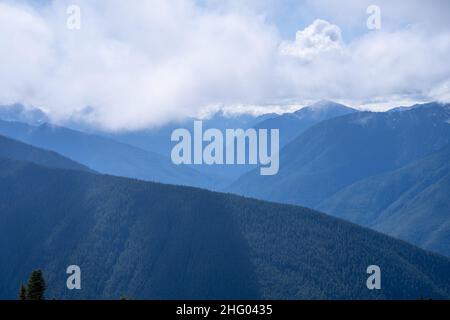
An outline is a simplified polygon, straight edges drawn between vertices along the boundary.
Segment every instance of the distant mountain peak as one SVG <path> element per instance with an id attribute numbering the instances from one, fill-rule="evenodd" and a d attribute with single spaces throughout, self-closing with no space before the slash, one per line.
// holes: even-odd
<path id="1" fill-rule="evenodd" d="M 38 108 L 28 108 L 23 105 L 24 104 L 16 103 L 14 104 L 4 105 L 0 106 L 0 119 L 7 121 L 23 122 L 32 125 L 38 125 L 48 121 L 49 120 L 45 112 Z"/>
<path id="2" fill-rule="evenodd" d="M 344 107 L 348 108 L 347 106 L 340 104 L 330 100 L 324 99 L 321 100 L 309 106 L 310 108 L 314 108 L 318 109 L 322 108 L 339 107 Z"/>
<path id="3" fill-rule="evenodd" d="M 357 111 L 357 110 L 347 106 L 328 100 L 321 100 L 313 104 L 305 107 L 295 112 L 294 111 L 294 115 L 300 119 L 305 117 L 312 118 L 320 117 L 321 119 L 325 115 L 330 115 L 325 118 L 330 118 L 338 116 Z"/>

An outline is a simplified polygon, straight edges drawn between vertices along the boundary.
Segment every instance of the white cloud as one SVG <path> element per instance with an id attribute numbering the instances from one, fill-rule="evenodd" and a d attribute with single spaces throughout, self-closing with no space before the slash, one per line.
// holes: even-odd
<path id="1" fill-rule="evenodd" d="M 3 32 L 0 40 L 2 57 L 0 61 L 0 103 L 19 101 L 47 108 L 54 120 L 63 120 L 74 115 L 109 129 L 134 128 L 157 124 L 175 118 L 193 114 L 203 106 L 213 103 L 230 103 L 250 101 L 259 97 L 267 90 L 265 84 L 278 41 L 276 32 L 259 17 L 228 13 L 219 13 L 203 10 L 191 1 L 173 0 L 160 0 L 129 2 L 116 0 L 105 2 L 78 1 L 82 11 L 82 28 L 78 32 L 66 29 L 66 3 L 56 2 L 44 11 L 0 3 L 0 19 L 8 24 L 8 34 Z"/>
<path id="2" fill-rule="evenodd" d="M 312 24 L 298 31 L 295 41 L 282 41 L 276 26 L 266 21 L 260 7 L 253 13 L 249 2 L 244 10 L 237 10 L 236 4 L 226 9 L 199 5 L 194 0 L 96 1 L 79 0 L 75 1 L 54 1 L 46 7 L 30 7 L 12 2 L 0 2 L 0 104 L 20 102 L 45 108 L 56 122 L 73 118 L 112 130 L 141 128 L 196 114 L 212 105 L 248 107 L 267 106 L 267 111 L 312 100 L 335 99 L 367 104 L 400 97 L 402 101 L 417 100 L 448 99 L 450 78 L 450 32 L 437 9 L 426 3 L 424 11 L 429 16 L 426 25 L 415 16 L 422 17 L 421 7 L 414 1 L 405 17 L 407 24 L 393 27 L 384 18 L 382 31 L 368 31 L 348 41 L 340 26 L 338 13 L 334 24 L 323 20 L 313 20 Z M 82 28 L 78 32 L 66 29 L 66 6 L 74 2 L 80 5 L 82 12 Z M 356 12 L 360 5 L 350 1 L 348 5 L 338 8 L 329 3 L 323 12 Z M 381 12 L 402 12 L 401 8 L 385 3 Z M 364 7 L 361 13 L 364 27 L 366 14 Z M 436 15 L 437 27 L 433 29 L 433 15 Z M 323 0 L 315 3 L 319 7 Z"/>
<path id="3" fill-rule="evenodd" d="M 446 61 L 450 53 L 450 33 L 431 33 L 427 32 L 419 26 L 409 26 L 396 31 L 380 31 L 368 32 L 346 44 L 340 41 L 330 45 L 308 46 L 300 45 L 298 40 L 292 45 L 291 60 L 283 61 L 284 75 L 290 75 L 285 87 L 290 87 L 289 92 L 299 92 L 298 98 L 309 99 L 318 99 L 322 98 L 344 100 L 355 103 L 371 104 L 371 102 L 392 100 L 393 107 L 399 101 L 409 100 L 414 101 L 444 100 L 449 96 L 448 85 L 450 78 L 450 65 Z M 309 27 L 300 32 L 303 38 Z M 320 43 L 329 43 L 326 41 L 316 41 Z"/>
<path id="4" fill-rule="evenodd" d="M 313 59 L 319 55 L 325 53 L 338 51 L 342 49 L 342 38 L 341 31 L 339 27 L 323 20 L 317 19 L 310 25 L 303 30 L 297 31 L 295 42 L 283 42 L 280 47 L 281 54 L 292 56 L 307 60 Z"/>

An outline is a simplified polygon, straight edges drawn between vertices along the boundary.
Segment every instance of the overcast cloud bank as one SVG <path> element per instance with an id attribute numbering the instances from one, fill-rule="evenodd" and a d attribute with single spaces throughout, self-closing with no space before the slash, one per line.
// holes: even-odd
<path id="1" fill-rule="evenodd" d="M 83 121 L 107 130 L 138 129 L 197 114 L 207 109 L 237 105 L 241 109 L 269 106 L 277 108 L 307 101 L 323 99 L 344 100 L 354 105 L 367 104 L 376 108 L 373 102 L 435 100 L 450 101 L 450 22 L 442 18 L 442 12 L 449 5 L 440 1 L 420 5 L 418 1 L 402 2 L 394 6 L 385 1 L 381 1 L 383 27 L 379 30 L 364 30 L 367 17 L 363 2 L 348 1 L 339 7 L 326 1 L 315 1 L 315 10 L 324 14 L 308 21 L 299 21 L 299 25 L 306 25 L 287 39 L 281 36 L 280 27 L 264 13 L 274 7 L 273 2 L 265 1 L 266 7 L 247 1 L 245 10 L 234 2 L 219 6 L 212 1 L 174 0 L 125 1 L 115 0 L 93 2 L 76 0 L 82 11 L 81 30 L 66 29 L 67 6 L 73 2 L 57 1 L 38 6 L 8 1 L 0 2 L 0 104 L 19 102 L 43 108 L 55 122 L 63 122 L 69 119 Z M 353 37 L 345 37 L 347 28 L 357 28 L 364 31 Z M 311 9 L 309 0 L 297 3 Z M 346 21 L 341 15 L 346 11 L 351 14 Z"/>

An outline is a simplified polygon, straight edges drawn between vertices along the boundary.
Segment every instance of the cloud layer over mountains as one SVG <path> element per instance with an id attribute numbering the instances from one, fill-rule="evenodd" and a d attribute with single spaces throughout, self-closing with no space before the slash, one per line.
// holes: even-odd
<path id="1" fill-rule="evenodd" d="M 174 0 L 155 0 L 128 2 L 116 0 L 95 2 L 80 0 L 76 1 L 43 1 L 39 6 L 26 1 L 0 1 L 0 104 L 19 102 L 44 108 L 54 121 L 79 120 L 110 130 L 137 129 L 192 115 L 212 106 L 247 105 L 274 105 L 326 98 L 356 101 L 384 101 L 397 97 L 413 100 L 450 99 L 450 23 L 441 15 L 449 5 L 438 0 L 426 3 L 415 1 L 401 1 L 394 5 L 381 0 L 382 30 L 371 31 L 366 29 L 366 1 L 347 1 L 339 6 L 327 1 L 279 1 L 245 2 L 245 6 L 231 0 L 218 4 L 214 1 Z M 290 39 L 283 36 L 283 25 L 270 17 L 281 6 L 306 9 L 311 16 L 299 22 Z M 67 6 L 74 3 L 81 8 L 81 30 L 69 30 L 66 26 Z M 349 30 L 358 30 L 350 35 Z"/>

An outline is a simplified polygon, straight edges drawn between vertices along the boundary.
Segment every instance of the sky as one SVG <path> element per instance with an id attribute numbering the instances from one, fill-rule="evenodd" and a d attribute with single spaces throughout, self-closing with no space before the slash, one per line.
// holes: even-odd
<path id="1" fill-rule="evenodd" d="M 132 130 L 145 128 L 223 108 L 248 112 L 267 112 L 293 109 L 321 99 L 335 100 L 362 109 L 381 111 L 396 106 L 413 104 L 417 102 L 450 100 L 450 22 L 447 16 L 450 11 L 450 0 L 386 0 L 371 1 L 359 0 L 336 1 L 318 0 L 102 0 L 57 0 L 0 0 L 0 105 L 19 102 L 30 108 L 42 108 L 54 122 L 79 121 L 104 130 Z M 371 16 L 366 9 L 375 4 L 380 11 L 380 29 L 368 28 L 367 21 Z M 74 11 L 67 12 L 69 5 L 76 5 L 80 11 L 79 28 L 73 28 Z"/>

